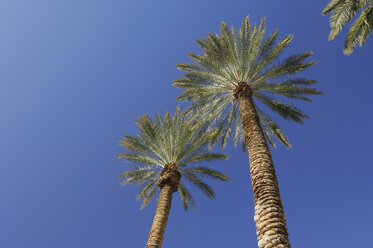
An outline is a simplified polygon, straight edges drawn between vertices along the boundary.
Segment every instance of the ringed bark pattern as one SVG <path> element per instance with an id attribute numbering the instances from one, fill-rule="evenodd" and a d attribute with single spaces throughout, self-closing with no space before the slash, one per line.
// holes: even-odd
<path id="1" fill-rule="evenodd" d="M 180 182 L 181 175 L 175 164 L 167 164 L 161 172 L 159 182 L 158 180 L 157 186 L 161 189 L 160 194 L 158 200 L 157 207 L 153 222 L 148 239 L 147 243 L 146 248 L 161 248 L 165 230 L 167 223 L 172 201 L 172 197 L 173 193 L 177 191 L 179 186 Z"/>
<path id="2" fill-rule="evenodd" d="M 282 204 L 275 170 L 270 151 L 260 124 L 260 121 L 256 111 L 250 86 L 244 82 L 240 82 L 233 93 L 239 105 L 239 109 L 242 121 L 247 146 L 249 155 L 251 180 L 254 196 L 255 212 L 254 219 L 256 223 L 258 242 L 259 248 L 290 248 L 284 210 Z"/>

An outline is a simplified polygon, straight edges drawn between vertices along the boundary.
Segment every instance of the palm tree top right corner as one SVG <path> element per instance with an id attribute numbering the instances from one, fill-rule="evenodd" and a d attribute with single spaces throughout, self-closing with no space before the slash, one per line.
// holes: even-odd
<path id="1" fill-rule="evenodd" d="M 352 53 L 358 44 L 361 48 L 364 45 L 373 29 L 373 0 L 331 0 L 325 7 L 322 11 L 322 14 L 325 15 L 330 14 L 330 26 L 331 28 L 329 36 L 329 40 L 333 40 L 341 31 L 343 27 L 355 17 L 360 11 L 360 15 L 355 19 L 350 28 L 345 39 L 345 43 L 343 52 L 348 55 L 352 54 Z"/>
<path id="2" fill-rule="evenodd" d="M 278 30 L 273 31 L 269 36 L 265 38 L 265 18 L 262 19 L 259 25 L 255 24 L 250 25 L 248 15 L 242 22 L 241 28 L 237 31 L 233 27 L 229 28 L 223 21 L 220 26 L 220 34 L 209 34 L 204 38 L 197 41 L 203 51 L 200 55 L 189 53 L 192 63 L 178 64 L 178 68 L 185 72 L 183 77 L 174 81 L 173 85 L 183 88 L 184 92 L 178 97 L 179 100 L 192 102 L 187 112 L 194 116 L 198 116 L 215 124 L 220 131 L 221 146 L 224 147 L 229 139 L 233 134 L 235 146 L 240 141 L 245 148 L 245 141 L 237 98 L 237 94 L 243 87 L 247 87 L 255 101 L 255 106 L 263 132 L 268 142 L 275 147 L 274 137 L 287 147 L 292 147 L 283 131 L 269 112 L 273 112 L 285 119 L 300 123 L 305 119 L 309 118 L 302 110 L 294 106 L 290 100 L 312 101 L 310 96 L 324 94 L 311 86 L 317 83 L 316 80 L 299 77 L 299 73 L 317 63 L 309 59 L 313 53 L 307 52 L 292 55 L 281 59 L 282 52 L 292 43 L 293 35 L 288 35 L 278 40 Z"/>

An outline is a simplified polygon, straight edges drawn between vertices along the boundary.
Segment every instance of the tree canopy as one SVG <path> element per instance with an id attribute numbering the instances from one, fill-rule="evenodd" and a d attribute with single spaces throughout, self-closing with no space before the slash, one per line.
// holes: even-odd
<path id="1" fill-rule="evenodd" d="M 120 145 L 126 148 L 129 152 L 118 154 L 118 158 L 140 164 L 138 167 L 127 171 L 120 176 L 123 180 L 123 184 L 137 184 L 141 186 L 137 198 L 143 200 L 141 209 L 158 193 L 157 182 L 160 176 L 162 169 L 168 164 L 173 164 L 177 166 L 181 174 L 181 182 L 179 188 L 179 193 L 186 211 L 189 205 L 194 206 L 194 201 L 190 192 L 187 187 L 188 183 L 194 185 L 210 198 L 214 198 L 215 194 L 212 188 L 202 180 L 204 177 L 226 181 L 230 180 L 227 176 L 216 170 L 203 166 L 199 166 L 199 162 L 204 161 L 211 161 L 219 159 L 227 159 L 228 155 L 212 152 L 209 145 L 216 132 L 208 132 L 207 125 L 200 121 L 196 121 L 187 117 L 181 113 L 178 107 L 173 117 L 168 112 L 163 116 L 158 114 L 154 121 L 147 115 L 142 116 L 137 119 L 136 123 L 140 131 L 136 136 L 126 136 L 121 140 Z"/>
<path id="2" fill-rule="evenodd" d="M 187 111 L 190 114 L 215 123 L 220 135 L 221 144 L 223 148 L 233 132 L 235 146 L 240 140 L 244 149 L 245 143 L 241 118 L 238 109 L 238 104 L 233 93 L 240 83 L 245 83 L 250 87 L 253 97 L 261 103 L 255 105 L 261 125 L 266 137 L 272 146 L 276 146 L 271 136 L 276 137 L 279 141 L 289 148 L 290 144 L 283 131 L 276 122 L 259 104 L 262 104 L 285 119 L 303 123 L 303 119 L 309 117 L 285 99 L 297 99 L 307 101 L 312 101 L 308 96 L 322 93 L 310 87 L 317 81 L 296 77 L 298 73 L 315 64 L 315 61 L 306 61 L 313 54 L 310 52 L 292 55 L 284 59 L 280 59 L 280 55 L 291 42 L 293 37 L 289 34 L 277 42 L 277 29 L 265 39 L 264 18 L 259 25 L 250 26 L 248 16 L 242 22 L 241 29 L 237 32 L 232 26 L 230 30 L 223 21 L 220 27 L 220 34 L 208 34 L 206 38 L 197 41 L 202 50 L 202 55 L 188 54 L 193 63 L 179 64 L 178 68 L 185 72 L 184 77 L 176 80 L 173 85 L 184 88 L 184 92 L 177 99 L 184 101 L 191 101 L 191 105 Z"/>

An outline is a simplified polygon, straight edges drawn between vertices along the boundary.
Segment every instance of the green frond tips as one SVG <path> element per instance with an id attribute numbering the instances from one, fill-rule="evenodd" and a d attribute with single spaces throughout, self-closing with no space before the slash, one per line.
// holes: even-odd
<path id="1" fill-rule="evenodd" d="M 289 149 L 291 148 L 291 144 L 289 142 L 287 138 L 277 123 L 269 117 L 266 113 L 262 111 L 256 106 L 261 125 L 266 138 L 273 148 L 277 148 L 274 142 L 270 136 L 274 136 L 283 144 Z"/>
<path id="2" fill-rule="evenodd" d="M 361 12 L 359 17 L 355 21 L 352 25 L 346 37 L 345 41 L 344 54 L 350 55 L 353 51 L 357 44 L 359 44 L 359 46 L 363 46 L 370 34 L 372 30 L 373 18 L 373 1 L 369 0 L 331 0 L 321 13 L 324 15 L 331 14 L 330 21 L 330 25 L 331 29 L 329 37 L 329 40 L 332 40 L 339 34 L 343 27 L 357 15 L 359 11 Z"/>
<path id="3" fill-rule="evenodd" d="M 347 35 L 345 43 L 344 52 L 344 53 L 348 55 L 352 53 L 354 48 L 355 48 L 358 44 L 361 48 L 365 43 L 373 29 L 373 5 L 363 10 L 361 14 L 355 21 L 352 25 Z"/>
<path id="4" fill-rule="evenodd" d="M 254 102 L 260 101 L 272 111 L 286 119 L 301 123 L 308 117 L 301 110 L 296 108 L 290 103 L 286 103 L 279 99 L 284 97 L 294 100 L 312 101 L 312 95 L 320 95 L 323 93 L 311 87 L 317 81 L 297 78 L 299 73 L 317 63 L 309 60 L 313 52 L 298 53 L 280 60 L 280 56 L 293 40 L 293 35 L 288 35 L 276 42 L 278 34 L 277 29 L 265 38 L 264 18 L 258 25 L 249 23 L 249 18 L 245 17 L 240 28 L 237 32 L 233 27 L 229 29 L 227 24 L 223 22 L 220 26 L 220 34 L 209 34 L 203 39 L 197 41 L 201 48 L 201 54 L 189 54 L 193 62 L 178 65 L 179 69 L 184 71 L 184 77 L 174 81 L 173 86 L 182 87 L 183 91 L 178 100 L 192 102 L 187 111 L 189 115 L 208 121 L 212 127 L 219 133 L 211 143 L 212 147 L 220 140 L 222 148 L 226 145 L 230 137 L 233 136 L 235 146 L 240 142 L 245 143 L 243 131 L 237 102 L 233 94 L 238 83 L 243 82 L 251 87 L 253 94 Z M 272 120 L 262 119 L 262 126 L 269 142 L 274 144 L 270 137 L 273 136 L 286 146 L 291 147 L 281 129 Z"/>
<path id="5" fill-rule="evenodd" d="M 322 15 L 325 15 L 330 13 L 336 6 L 341 4 L 344 1 L 342 0 L 331 0 L 325 7 L 322 11 Z"/>
<path id="6" fill-rule="evenodd" d="M 186 187 L 182 184 L 180 184 L 179 189 L 179 191 L 180 197 L 182 201 L 184 206 L 184 210 L 187 211 L 190 204 L 192 206 L 195 211 L 196 209 L 194 204 L 194 200 L 192 196 Z"/>
<path id="7" fill-rule="evenodd" d="M 219 171 L 207 167 L 199 166 L 198 167 L 194 167 L 180 170 L 194 173 L 198 174 L 202 177 L 206 177 L 223 181 L 228 181 L 231 179 Z"/>
<path id="8" fill-rule="evenodd" d="M 216 179 L 223 181 L 230 179 L 220 172 L 203 167 L 191 167 L 190 164 L 221 159 L 227 159 L 228 155 L 217 153 L 213 153 L 209 146 L 212 140 L 217 134 L 214 130 L 210 131 L 210 127 L 208 123 L 201 120 L 196 120 L 191 117 L 181 112 L 178 106 L 173 116 L 168 111 L 163 115 L 157 114 L 154 120 L 146 114 L 136 119 L 136 124 L 139 129 L 139 133 L 135 136 L 126 136 L 120 141 L 120 145 L 126 149 L 126 152 L 117 155 L 118 158 L 131 162 L 139 164 L 137 168 L 126 171 L 120 177 L 123 185 L 130 184 L 135 184 L 140 186 L 140 190 L 136 198 L 142 201 L 141 208 L 145 207 L 150 201 L 159 191 L 157 184 L 160 177 L 160 173 L 167 164 L 175 164 L 179 169 L 182 176 L 182 180 L 187 181 L 192 180 L 191 184 L 195 185 L 210 198 L 214 198 L 215 194 L 209 185 L 202 180 L 203 176 Z M 185 210 L 190 205 L 194 206 L 193 198 L 184 184 L 180 184 L 179 191 Z"/>
<path id="9" fill-rule="evenodd" d="M 279 95 L 286 96 L 285 97 L 298 99 L 306 101 L 311 101 L 313 100 L 305 95 L 322 95 L 323 93 L 313 88 L 304 87 L 300 85 L 306 85 L 308 86 L 317 82 L 315 80 L 299 79 L 291 79 L 283 82 L 278 83 L 264 84 L 259 84 L 254 87 L 252 91 L 261 91 Z"/>

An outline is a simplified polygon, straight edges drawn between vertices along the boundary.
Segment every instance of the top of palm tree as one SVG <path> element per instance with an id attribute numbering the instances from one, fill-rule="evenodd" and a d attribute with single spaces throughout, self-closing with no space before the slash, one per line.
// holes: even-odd
<path id="1" fill-rule="evenodd" d="M 368 38 L 373 29 L 373 0 L 331 0 L 323 10 L 322 15 L 331 14 L 330 21 L 330 25 L 331 29 L 329 37 L 329 40 L 333 40 L 339 33 L 346 24 L 360 11 L 361 11 L 360 15 L 354 22 L 351 26 L 347 35 L 345 42 L 344 53 L 348 55 L 352 53 L 357 44 L 359 44 L 359 46 L 363 46 Z"/>
<path id="2" fill-rule="evenodd" d="M 184 78 L 176 80 L 173 85 L 184 88 L 184 92 L 177 98 L 180 100 L 193 102 L 186 112 L 215 124 L 221 135 L 222 147 L 224 147 L 231 134 L 234 133 L 235 146 L 240 139 L 244 148 L 245 146 L 242 130 L 242 123 L 238 108 L 238 103 L 234 93 L 238 86 L 244 84 L 250 87 L 253 97 L 274 112 L 286 119 L 302 123 L 304 118 L 309 118 L 301 110 L 295 107 L 290 103 L 282 101 L 279 97 L 312 101 L 308 96 L 323 93 L 308 87 L 317 81 L 294 77 L 299 72 L 313 65 L 314 61 L 306 62 L 307 58 L 311 56 L 311 52 L 296 54 L 281 60 L 279 58 L 284 49 L 290 44 L 293 38 L 290 34 L 276 43 L 277 29 L 264 40 L 264 18 L 259 25 L 254 24 L 250 28 L 248 16 L 242 22 L 241 28 L 237 33 L 233 26 L 230 30 L 223 21 L 220 27 L 220 34 L 208 34 L 206 38 L 197 41 L 202 50 L 202 55 L 188 54 L 194 63 L 179 64 L 178 68 L 185 71 Z M 277 123 L 256 103 L 257 110 L 264 133 L 269 142 L 274 146 L 271 136 L 273 135 L 290 149 L 290 144 Z"/>
<path id="3" fill-rule="evenodd" d="M 196 121 L 181 114 L 178 106 L 173 117 L 168 112 L 163 116 L 157 114 L 154 122 L 149 116 L 145 115 L 137 119 L 136 123 L 140 131 L 136 136 L 126 136 L 121 140 L 120 145 L 126 148 L 128 152 L 120 154 L 117 157 L 140 164 L 137 168 L 130 170 L 119 176 L 124 179 L 123 184 L 133 183 L 142 185 L 136 199 L 143 199 L 142 208 L 149 202 L 158 191 L 157 184 L 161 175 L 161 171 L 166 167 L 175 167 L 181 174 L 181 181 L 179 185 L 179 192 L 186 211 L 190 203 L 193 207 L 193 198 L 186 186 L 186 182 L 198 187 L 201 191 L 209 197 L 214 198 L 215 194 L 211 187 L 201 180 L 205 177 L 226 181 L 230 179 L 220 172 L 207 167 L 192 165 L 202 161 L 210 161 L 218 159 L 228 159 L 227 155 L 219 153 L 213 153 L 209 148 L 209 143 L 211 139 L 217 133 L 211 132 L 207 132 L 207 126 L 199 121 Z"/>

